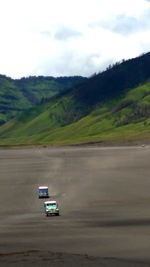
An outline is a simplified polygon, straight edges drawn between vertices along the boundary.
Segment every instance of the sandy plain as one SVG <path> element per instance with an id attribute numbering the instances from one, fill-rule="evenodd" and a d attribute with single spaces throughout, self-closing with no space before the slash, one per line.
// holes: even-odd
<path id="1" fill-rule="evenodd" d="M 7 149 L 0 149 L 0 266 L 54 266 L 69 266 L 67 267 L 82 266 L 124 266 L 150 266 L 150 146 L 113 147 L 87 147 L 53 148 Z M 39 185 L 48 185 L 51 198 L 57 200 L 59 204 L 61 216 L 57 217 L 45 217 L 43 209 L 43 204 L 44 200 L 39 200 L 37 190 Z"/>

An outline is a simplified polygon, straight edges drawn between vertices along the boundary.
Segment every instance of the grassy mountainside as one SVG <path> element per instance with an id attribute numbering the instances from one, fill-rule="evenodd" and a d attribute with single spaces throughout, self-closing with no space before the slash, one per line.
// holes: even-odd
<path id="1" fill-rule="evenodd" d="M 42 102 L 44 102 L 54 96 L 55 96 L 61 92 L 68 90 L 71 87 L 73 87 L 84 80 L 84 78 L 76 76 L 74 77 L 62 77 L 58 78 L 50 77 L 42 77 L 44 76 L 34 77 L 22 78 L 18 80 L 14 80 L 10 78 L 0 74 L 0 125 L 4 124 L 5 122 L 19 114 L 19 113 L 28 109 Z"/>
<path id="2" fill-rule="evenodd" d="M 141 139 L 150 140 L 150 68 L 148 68 L 150 64 L 150 53 L 140 57 L 120 63 L 108 68 L 105 72 L 92 77 L 80 85 L 77 85 L 74 89 L 52 98 L 51 100 L 25 112 L 15 119 L 10 121 L 4 125 L 0 127 L 0 144 L 6 145 L 13 144 L 76 144 L 92 142 L 103 142 L 139 140 Z"/>
<path id="3" fill-rule="evenodd" d="M 31 107 L 31 105 L 27 98 L 23 95 L 22 91 L 18 88 L 14 80 L 12 80 L 12 79 L 2 75 L 0 75 L 0 125 L 1 125 L 11 118 L 15 116 L 15 114 L 20 112 L 30 107 Z"/>
<path id="4" fill-rule="evenodd" d="M 143 85 L 139 86 L 116 99 L 106 102 L 101 105 L 94 108 L 92 112 L 77 121 L 66 125 L 62 118 L 66 118 L 66 111 L 64 108 L 64 102 L 67 107 L 67 101 L 73 104 L 72 100 L 65 97 L 58 102 L 52 102 L 34 109 L 30 110 L 29 114 L 25 114 L 18 118 L 18 121 L 10 121 L 0 129 L 0 144 L 76 144 L 92 142 L 104 142 L 121 140 L 126 141 L 143 139 L 150 140 L 150 83 L 146 83 Z M 75 109 L 80 108 L 76 106 Z"/>

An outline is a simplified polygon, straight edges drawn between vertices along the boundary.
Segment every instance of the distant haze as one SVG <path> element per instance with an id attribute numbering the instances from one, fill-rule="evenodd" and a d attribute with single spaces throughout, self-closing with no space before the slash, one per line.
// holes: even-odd
<path id="1" fill-rule="evenodd" d="M 35 75 L 58 76 L 68 76 L 77 75 L 88 76 L 105 69 L 108 65 L 124 59 L 135 57 L 142 53 L 150 51 L 150 1 L 146 0 L 51 0 L 0 0 L 0 35 L 1 39 L 0 46 L 0 74 L 4 74 L 13 78 L 19 78 L 25 76 Z"/>

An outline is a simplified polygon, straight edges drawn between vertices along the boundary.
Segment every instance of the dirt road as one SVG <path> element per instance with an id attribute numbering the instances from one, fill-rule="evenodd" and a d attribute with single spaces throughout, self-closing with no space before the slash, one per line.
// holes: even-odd
<path id="1" fill-rule="evenodd" d="M 0 260 L 1 266 L 28 266 L 32 265 L 41 266 L 134 266 L 150 266 L 150 146 L 143 147 L 126 147 L 102 148 L 94 147 L 60 148 L 0 149 Z M 37 189 L 39 185 L 48 185 L 51 198 L 57 200 L 59 204 L 61 213 L 61 217 L 45 217 L 43 210 L 43 200 L 38 199 Z"/>

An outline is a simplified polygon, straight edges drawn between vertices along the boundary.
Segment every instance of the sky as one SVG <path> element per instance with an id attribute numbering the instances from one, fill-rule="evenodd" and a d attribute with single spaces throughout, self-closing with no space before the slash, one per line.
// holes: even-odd
<path id="1" fill-rule="evenodd" d="M 150 51 L 150 0 L 0 0 L 0 73 L 8 76 L 14 78 L 28 77 L 33 75 L 54 76 L 69 76 L 80 75 L 89 77 L 95 73 L 98 73 L 106 69 L 109 65 L 122 60 L 135 57 L 139 55 Z"/>

